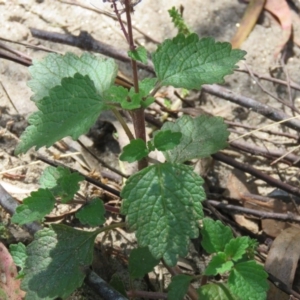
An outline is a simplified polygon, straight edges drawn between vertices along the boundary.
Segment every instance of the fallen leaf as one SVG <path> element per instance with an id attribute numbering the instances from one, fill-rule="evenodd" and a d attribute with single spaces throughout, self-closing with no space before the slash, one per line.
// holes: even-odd
<path id="1" fill-rule="evenodd" d="M 20 280 L 16 279 L 17 273 L 17 269 L 9 252 L 5 246 L 0 242 L 0 300 L 21 300 L 25 296 L 25 292 L 20 289 Z"/>
<path id="2" fill-rule="evenodd" d="M 262 11 L 265 4 L 265 0 L 250 0 L 246 10 L 241 20 L 237 31 L 234 37 L 232 38 L 231 43 L 233 48 L 239 48 L 244 41 L 245 41 L 247 37 L 251 32 L 257 22 L 258 18 Z"/>
<path id="3" fill-rule="evenodd" d="M 299 284 L 298 282 L 300 278 L 295 278 L 296 270 L 298 265 L 298 261 L 300 256 L 300 228 L 291 227 L 281 232 L 273 242 L 267 257 L 265 264 L 265 270 L 286 284 L 287 287 L 291 289 L 293 288 L 293 284 Z"/>
<path id="4" fill-rule="evenodd" d="M 265 5 L 265 9 L 271 13 L 279 22 L 283 30 L 283 34 L 282 41 L 280 45 L 278 45 L 277 49 L 275 52 L 275 56 L 277 56 L 284 47 L 290 38 L 291 37 L 292 29 L 292 14 L 289 6 L 286 1 L 287 0 L 267 0 Z"/>

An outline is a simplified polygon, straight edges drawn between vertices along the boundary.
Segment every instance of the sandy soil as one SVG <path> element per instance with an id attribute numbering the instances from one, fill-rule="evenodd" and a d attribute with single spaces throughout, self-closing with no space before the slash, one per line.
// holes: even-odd
<path id="1" fill-rule="evenodd" d="M 73 47 L 33 38 L 30 32 L 30 27 L 50 31 L 77 35 L 83 30 L 89 32 L 94 38 L 121 49 L 127 50 L 127 46 L 116 21 L 104 15 L 83 8 L 58 1 L 46 0 L 0 0 L 0 37 L 27 44 L 46 47 L 64 53 L 70 50 L 78 54 L 83 51 Z M 32 165 L 34 150 L 21 157 L 13 157 L 13 150 L 26 123 L 24 119 L 36 109 L 30 100 L 31 92 L 26 83 L 29 78 L 28 67 L 0 58 L 0 107 L 2 114 L 1 120 L 0 159 L 0 181 L 17 199 L 21 200 L 38 186 L 38 179 L 45 165 L 41 163 Z M 133 24 L 156 41 L 160 42 L 177 34 L 167 12 L 172 6 L 178 7 L 182 4 L 184 8 L 184 17 L 189 27 L 201 37 L 211 36 L 220 41 L 230 41 L 234 34 L 246 8 L 246 4 L 235 0 L 205 0 L 201 1 L 191 0 L 181 1 L 177 0 L 159 1 L 144 0 L 137 6 L 133 16 Z M 258 23 L 241 48 L 247 51 L 246 62 L 252 71 L 285 80 L 289 79 L 299 84 L 300 51 L 297 45 L 292 45 L 287 53 L 288 57 L 284 66 L 274 59 L 274 55 L 282 39 L 282 32 L 278 22 L 266 11 L 260 18 Z M 221 116 L 230 121 L 241 122 L 254 126 L 270 123 L 266 118 L 246 109 L 224 100 L 207 94 L 192 93 L 190 96 L 196 100 L 196 106 L 215 115 Z M 237 73 L 226 78 L 225 86 L 236 92 L 290 113 L 288 109 L 261 89 L 256 81 L 247 74 Z M 106 137 L 111 141 L 102 147 L 99 153 L 102 159 L 118 168 L 118 147 L 110 132 Z M 299 91 L 292 91 L 264 81 L 262 85 L 267 90 L 286 101 L 291 97 L 296 107 L 300 108 Z M 218 177 L 216 181 L 209 179 L 226 189 L 227 179 L 232 169 L 224 167 L 217 162 L 210 176 Z M 20 45 L 4 42 L 15 49 L 21 51 L 34 59 L 39 59 L 45 56 L 45 52 Z M 268 173 L 278 177 L 276 170 L 260 158 L 248 158 L 252 164 Z M 142 33 L 135 31 L 136 42 L 145 46 L 150 53 L 156 49 L 157 44 L 146 39 Z M 296 169 L 278 165 L 285 179 L 293 179 Z M 260 194 L 266 195 L 275 188 L 257 181 Z M 8 172 L 23 176 L 21 180 L 14 180 L 1 175 L 5 171 L 18 167 L 22 167 Z M 99 0 L 93 0 L 93 4 L 110 13 L 110 5 Z M 106 169 L 91 159 L 88 165 L 100 172 Z M 275 144 L 270 142 L 268 134 L 261 134 L 265 139 L 264 146 L 270 150 Z M 70 159 L 65 159 L 71 166 L 83 170 L 82 163 Z M 129 66 L 120 62 L 120 70 L 130 78 Z M 275 147 L 283 150 L 285 138 L 277 137 Z M 282 130 L 288 133 L 297 134 L 292 130 L 275 125 L 274 129 Z M 60 152 L 53 148 L 40 152 L 46 155 Z M 300 29 L 297 23 L 294 29 L 296 35 Z M 13 127 L 8 127 L 7 122 L 13 120 Z M 89 1 L 82 1 L 80 3 L 87 5 Z M 146 75 L 144 70 L 139 76 Z M 61 207 L 58 214 L 63 214 Z M 262 147 L 262 141 L 257 144 Z M 8 108 L 7 113 L 2 109 Z M 168 93 L 169 98 L 174 96 Z M 246 158 L 240 155 L 241 160 Z M 253 141 L 250 137 L 247 141 Z"/>

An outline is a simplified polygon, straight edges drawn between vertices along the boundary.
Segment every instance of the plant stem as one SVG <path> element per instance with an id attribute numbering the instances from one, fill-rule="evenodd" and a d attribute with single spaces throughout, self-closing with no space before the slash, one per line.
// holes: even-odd
<path id="1" fill-rule="evenodd" d="M 131 112 L 135 133 L 136 138 L 139 138 L 146 142 L 145 118 L 144 110 L 143 108 L 140 108 L 136 109 Z M 131 17 L 131 13 L 132 9 L 131 7 L 130 0 L 125 0 L 125 9 L 126 13 L 127 25 L 128 41 L 130 50 L 133 51 L 135 50 L 135 45 L 134 45 L 132 29 Z M 134 89 L 136 93 L 139 93 L 138 76 L 137 63 L 135 60 L 131 59 L 132 70 L 133 74 L 133 79 Z M 147 159 L 143 159 L 138 162 L 138 169 L 140 170 L 148 166 Z"/>

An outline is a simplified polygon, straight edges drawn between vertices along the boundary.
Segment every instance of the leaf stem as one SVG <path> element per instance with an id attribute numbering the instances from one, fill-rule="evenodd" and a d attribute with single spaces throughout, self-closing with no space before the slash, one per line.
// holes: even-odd
<path id="1" fill-rule="evenodd" d="M 129 140 L 133 140 L 134 138 L 134 137 L 128 126 L 118 110 L 114 108 L 111 108 L 111 109 L 115 116 L 122 126 L 125 132 L 129 139 Z"/>

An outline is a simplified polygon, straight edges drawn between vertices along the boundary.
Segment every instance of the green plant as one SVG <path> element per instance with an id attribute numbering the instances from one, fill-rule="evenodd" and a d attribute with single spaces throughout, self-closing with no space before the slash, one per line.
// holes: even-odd
<path id="1" fill-rule="evenodd" d="M 225 147 L 229 133 L 222 119 L 218 117 L 201 116 L 196 118 L 184 116 L 173 122 L 166 122 L 161 129 L 156 131 L 152 140 L 146 142 L 144 110 L 154 101 L 155 92 L 164 86 L 171 85 L 175 87 L 187 89 L 200 89 L 202 85 L 222 82 L 224 76 L 233 72 L 236 63 L 245 56 L 245 52 L 240 50 L 232 50 L 229 43 L 216 42 L 211 38 L 200 39 L 196 34 L 180 33 L 174 38 L 164 41 L 152 55 L 156 77 L 138 80 L 136 61 L 147 62 L 146 50 L 142 47 L 136 48 L 133 42 L 130 14 L 132 8 L 129 0 L 125 1 L 128 25 L 127 29 L 120 23 L 129 45 L 133 71 L 133 86 L 130 90 L 113 84 L 118 70 L 113 59 L 105 59 L 86 53 L 79 57 L 71 53 L 64 55 L 50 54 L 41 61 L 34 63 L 30 70 L 32 78 L 28 84 L 34 93 L 32 98 L 38 109 L 29 119 L 30 125 L 23 134 L 16 150 L 17 154 L 23 153 L 34 146 L 38 149 L 43 146 L 48 147 L 65 136 L 70 136 L 74 139 L 87 132 L 102 111 L 110 109 L 120 118 L 119 109 L 128 110 L 131 114 L 135 130 L 135 137 L 122 121 L 131 142 L 123 149 L 120 159 L 130 162 L 138 161 L 139 171 L 128 179 L 121 193 L 123 201 L 121 211 L 126 217 L 128 227 L 136 232 L 139 249 L 132 251 L 129 268 L 132 278 L 140 277 L 149 271 L 162 259 L 168 266 L 175 266 L 178 257 L 187 255 L 189 239 L 199 237 L 199 222 L 204 216 L 201 203 L 205 198 L 202 178 L 194 172 L 190 166 L 184 164 L 187 160 L 206 157 Z M 81 285 L 85 276 L 84 268 L 91 264 L 94 240 L 99 233 L 126 224 L 116 224 L 90 232 L 80 231 L 64 225 L 53 225 L 36 233 L 34 240 L 26 249 L 27 256 L 23 270 L 22 288 L 27 292 L 26 299 L 53 299 L 57 297 L 66 297 L 76 288 Z M 48 167 L 40 180 L 41 188 L 31 194 L 17 209 L 12 221 L 20 224 L 41 220 L 53 209 L 57 197 L 65 204 L 70 201 L 78 190 L 82 176 L 67 169 Z M 203 246 L 208 253 L 216 253 L 206 272 L 207 276 L 230 271 L 228 286 L 230 290 L 228 298 L 218 299 L 232 299 L 230 295 L 241 296 L 235 287 L 239 287 L 235 282 L 244 269 L 240 271 L 247 252 L 253 248 L 251 240 L 241 238 L 233 239 L 231 234 L 216 236 L 224 242 L 216 242 L 212 222 L 204 219 Z M 95 226 L 104 225 L 104 205 L 100 199 L 93 199 L 75 215 L 84 224 Z M 167 161 L 148 166 L 148 154 L 154 150 L 161 151 Z M 202 299 L 212 294 L 210 287 L 217 288 L 208 284 L 199 290 Z M 190 280 L 183 276 L 176 278 L 185 292 Z M 266 275 L 255 262 L 251 261 L 249 266 L 257 270 L 260 277 L 265 279 Z M 257 299 L 264 299 L 266 288 L 264 284 L 257 292 Z M 227 285 L 217 285 L 218 289 L 227 289 Z M 144 265 L 138 264 L 139 257 L 143 257 Z M 183 28 L 182 22 L 173 22 Z M 222 227 L 217 221 L 216 229 Z M 246 292 L 246 297 L 241 299 L 251 299 Z M 173 12 L 175 20 L 179 16 Z"/>

